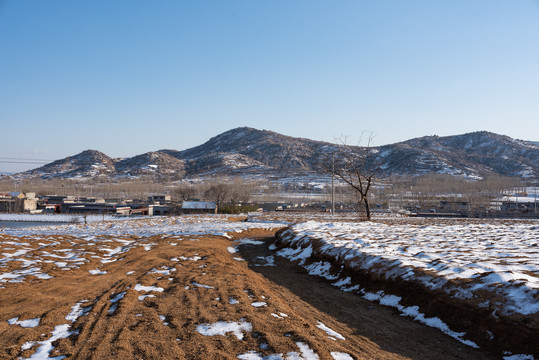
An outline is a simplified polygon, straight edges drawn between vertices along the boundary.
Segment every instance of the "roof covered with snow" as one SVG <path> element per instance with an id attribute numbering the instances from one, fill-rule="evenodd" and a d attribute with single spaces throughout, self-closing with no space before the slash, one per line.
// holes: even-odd
<path id="1" fill-rule="evenodd" d="M 210 209 L 212 210 L 216 208 L 216 203 L 211 201 L 183 201 L 182 205 L 182 209 Z"/>

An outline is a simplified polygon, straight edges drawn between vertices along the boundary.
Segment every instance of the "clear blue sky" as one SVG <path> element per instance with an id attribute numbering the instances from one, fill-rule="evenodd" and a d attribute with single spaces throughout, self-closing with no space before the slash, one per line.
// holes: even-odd
<path id="1" fill-rule="evenodd" d="M 211 137 L 235 127 L 247 126 L 329 142 L 343 134 L 355 138 L 363 131 L 372 132 L 377 146 L 426 135 L 454 135 L 483 129 L 525 140 L 539 140 L 539 0 L 371 0 L 308 0 L 234 1 L 210 0 L 146 1 L 0 0 L 0 158 L 60 159 L 93 148 L 113 157 L 130 156 L 167 148 L 181 150 L 201 144 Z M 0 171 L 20 171 L 39 166 L 0 162 Z"/>

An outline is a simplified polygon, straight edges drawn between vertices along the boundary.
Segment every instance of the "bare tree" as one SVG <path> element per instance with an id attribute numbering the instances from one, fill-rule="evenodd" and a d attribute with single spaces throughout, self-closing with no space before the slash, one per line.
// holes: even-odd
<path id="1" fill-rule="evenodd" d="M 347 139 L 342 137 L 338 141 L 341 146 L 336 148 L 327 166 L 336 177 L 346 183 L 352 190 L 356 198 L 357 203 L 360 208 L 364 205 L 365 211 L 365 219 L 371 221 L 371 208 L 369 198 L 369 194 L 374 183 L 374 178 L 380 172 L 381 167 L 377 159 L 376 153 L 372 147 L 372 141 L 373 137 L 371 133 L 368 139 L 367 146 L 353 146 L 349 145 Z"/>
<path id="2" fill-rule="evenodd" d="M 230 185 L 225 183 L 218 183 L 216 184 L 210 185 L 204 194 L 209 200 L 213 201 L 216 205 L 218 211 L 222 207 L 223 203 L 228 199 L 230 192 Z"/>
<path id="3" fill-rule="evenodd" d="M 259 186 L 256 182 L 252 181 L 247 182 L 240 177 L 236 177 L 230 185 L 230 190 L 229 199 L 232 205 L 243 204 L 250 202 L 254 192 L 256 191 Z"/>
<path id="4" fill-rule="evenodd" d="M 176 199 L 175 200 L 179 201 L 183 201 L 191 199 L 193 199 L 197 193 L 197 190 L 195 186 L 191 184 L 184 183 L 175 188 L 173 192 Z"/>

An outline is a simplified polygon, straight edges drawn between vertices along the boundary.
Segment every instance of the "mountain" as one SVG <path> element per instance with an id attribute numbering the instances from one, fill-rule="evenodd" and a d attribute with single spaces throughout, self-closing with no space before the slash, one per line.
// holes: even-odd
<path id="1" fill-rule="evenodd" d="M 296 138 L 279 134 L 271 131 L 243 127 L 230 130 L 212 138 L 202 145 L 182 151 L 167 151 L 173 156 L 186 160 L 187 173 L 217 170 L 233 172 L 237 170 L 252 172 L 273 170 L 289 172 L 319 171 L 320 156 L 328 153 L 330 148 L 336 147 L 328 143 L 301 138 Z"/>
<path id="2" fill-rule="evenodd" d="M 483 131 L 444 137 L 432 136 L 418 138 L 395 144 L 380 147 L 384 157 L 382 162 L 386 168 L 386 173 L 412 174 L 416 175 L 432 172 L 469 176 L 482 176 L 488 174 L 522 177 L 537 177 L 539 173 L 539 146 L 529 142 L 513 139 L 509 137 L 488 132 Z"/>
<path id="3" fill-rule="evenodd" d="M 91 177 L 106 178 L 153 176 L 157 178 L 176 179 L 182 177 L 222 175 L 271 176 L 275 177 L 306 174 L 327 173 L 322 164 L 331 154 L 343 152 L 344 146 L 319 141 L 282 135 L 271 131 L 243 127 L 230 130 L 214 137 L 203 144 L 186 150 L 162 150 L 122 159 L 112 159 L 102 153 L 92 150 L 54 162 L 37 169 L 18 174 L 17 177 L 42 177 L 87 178 Z M 385 176 L 397 174 L 410 175 L 419 175 L 427 173 L 442 173 L 472 177 L 479 177 L 489 174 L 535 178 L 539 177 L 539 146 L 532 142 L 519 140 L 484 131 L 452 136 L 427 136 L 398 143 L 370 148 L 371 152 L 382 165 L 381 175 Z M 358 151 L 359 147 L 348 147 L 353 151 Z"/>
<path id="4" fill-rule="evenodd" d="M 69 178 L 85 178 L 111 176 L 115 176 L 115 168 L 113 160 L 103 153 L 95 150 L 87 150 L 76 155 L 52 162 L 39 168 L 22 173 L 23 177 L 28 177 L 37 176 L 43 178 L 52 178 L 56 177 Z"/>
<path id="5" fill-rule="evenodd" d="M 166 175 L 183 174 L 184 170 L 184 161 L 168 154 L 164 152 L 159 151 L 157 152 L 150 152 L 130 158 L 115 160 L 115 164 L 116 176 L 137 177 L 147 175 L 157 175 L 161 176 Z"/>

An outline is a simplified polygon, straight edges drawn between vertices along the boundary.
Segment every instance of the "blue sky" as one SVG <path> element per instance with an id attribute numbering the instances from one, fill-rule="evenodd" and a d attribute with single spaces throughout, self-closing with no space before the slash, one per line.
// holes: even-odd
<path id="1" fill-rule="evenodd" d="M 358 139 L 361 132 L 373 133 L 375 146 L 427 135 L 450 135 L 486 130 L 525 140 L 539 140 L 539 0 L 462 0 L 442 1 L 422 0 L 336 1 L 320 0 L 224 1 L 218 0 L 138 1 L 0 0 L 0 119 L 3 138 L 0 144 L 0 171 L 22 171 L 39 165 L 6 163 L 6 159 L 58 159 L 93 148 L 115 158 L 164 149 L 187 149 L 233 127 L 246 126 L 329 142 L 342 135 Z"/>

